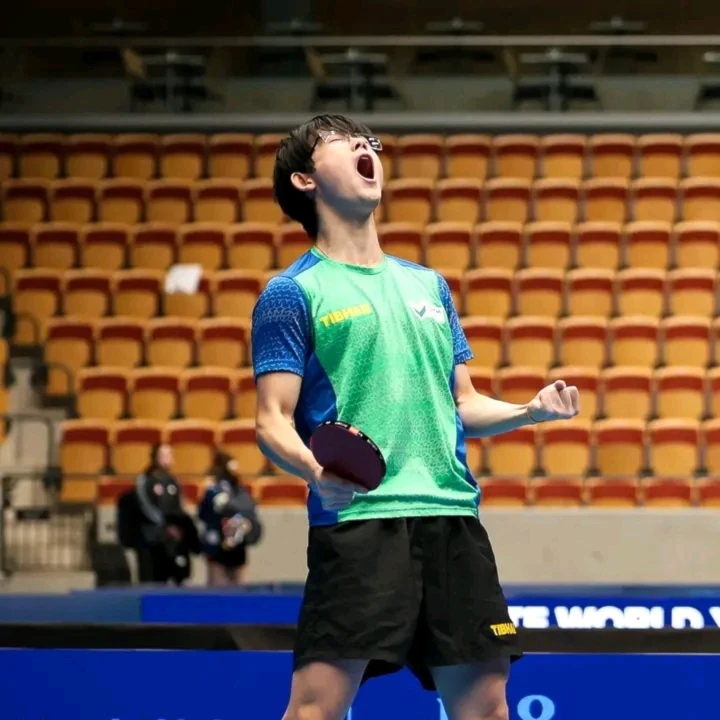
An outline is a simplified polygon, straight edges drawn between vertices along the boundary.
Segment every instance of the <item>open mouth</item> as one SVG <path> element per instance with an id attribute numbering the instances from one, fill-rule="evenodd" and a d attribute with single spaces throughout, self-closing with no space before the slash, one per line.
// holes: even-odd
<path id="1" fill-rule="evenodd" d="M 375 166 L 372 157 L 368 154 L 363 154 L 358 158 L 356 167 L 358 174 L 366 180 L 371 181 L 375 179 Z"/>

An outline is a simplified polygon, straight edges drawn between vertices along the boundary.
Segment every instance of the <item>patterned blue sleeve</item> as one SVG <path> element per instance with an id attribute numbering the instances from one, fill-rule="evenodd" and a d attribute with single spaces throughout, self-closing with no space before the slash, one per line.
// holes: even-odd
<path id="1" fill-rule="evenodd" d="M 440 296 L 443 305 L 446 312 L 452 335 L 454 352 L 455 364 L 459 364 L 464 363 L 473 358 L 473 354 L 470 348 L 466 337 L 461 325 L 457 311 L 455 307 L 451 292 L 446 280 L 439 274 L 437 274 Z"/>
<path id="2" fill-rule="evenodd" d="M 252 353 L 255 378 L 262 374 L 272 372 L 290 372 L 303 376 L 311 345 L 311 334 L 308 310 L 304 294 L 297 283 L 291 277 L 277 276 L 270 281 L 260 296 L 254 308 L 252 320 Z"/>

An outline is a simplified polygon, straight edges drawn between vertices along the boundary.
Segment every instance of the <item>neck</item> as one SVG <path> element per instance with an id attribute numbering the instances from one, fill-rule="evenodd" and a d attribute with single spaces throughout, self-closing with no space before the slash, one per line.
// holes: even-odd
<path id="1" fill-rule="evenodd" d="M 342 217 L 326 208 L 321 219 L 319 232 L 316 243 L 319 250 L 333 260 L 361 266 L 370 266 L 379 265 L 383 259 L 383 253 L 380 247 L 373 214 L 358 220 Z"/>

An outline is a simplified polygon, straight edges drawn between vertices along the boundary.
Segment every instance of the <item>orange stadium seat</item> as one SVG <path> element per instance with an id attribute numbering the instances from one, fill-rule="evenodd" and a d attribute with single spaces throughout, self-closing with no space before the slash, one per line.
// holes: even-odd
<path id="1" fill-rule="evenodd" d="M 501 268 L 513 270 L 519 266 L 521 258 L 522 238 L 522 227 L 521 223 L 497 222 L 486 222 L 475 227 L 476 241 L 476 258 L 477 266 L 481 268 Z"/>
<path id="2" fill-rule="evenodd" d="M 623 223 L 627 220 L 629 199 L 629 185 L 627 180 L 623 178 L 596 178 L 587 180 L 583 185 L 584 220 L 591 222 L 604 222 Z"/>
<path id="3" fill-rule="evenodd" d="M 453 268 L 449 268 L 435 267 L 436 271 L 442 276 L 448 285 L 455 307 L 460 315 L 465 315 L 464 279 L 464 275 L 462 270 Z"/>
<path id="4" fill-rule="evenodd" d="M 633 182 L 631 189 L 632 195 L 632 214 L 635 221 L 651 221 L 673 223 L 676 217 L 678 208 L 678 188 L 676 180 L 661 178 L 639 178 Z"/>
<path id="5" fill-rule="evenodd" d="M 15 272 L 26 267 L 31 257 L 31 241 L 30 226 L 24 223 L 0 222 L 0 296 L 8 294 L 12 285 L 12 277 Z"/>
<path id="6" fill-rule="evenodd" d="M 190 319 L 167 317 L 150 320 L 147 325 L 146 336 L 146 359 L 149 366 L 167 367 L 180 369 L 193 365 L 195 353 L 196 322 Z"/>
<path id="7" fill-rule="evenodd" d="M 482 367 L 473 367 L 468 369 L 469 375 L 474 388 L 479 393 L 488 396 L 495 396 L 493 384 L 493 372 L 490 368 Z"/>
<path id="8" fill-rule="evenodd" d="M 67 138 L 65 165 L 67 177 L 89 180 L 101 180 L 108 176 L 110 167 L 110 160 L 112 144 L 112 136 L 105 134 L 74 134 Z"/>
<path id="9" fill-rule="evenodd" d="M 493 138 L 494 162 L 495 175 L 500 178 L 510 178 L 530 181 L 537 175 L 537 162 L 539 150 L 539 139 L 533 135 L 498 135 Z"/>
<path id="10" fill-rule="evenodd" d="M 596 447 L 595 459 L 596 469 L 600 475 L 607 477 L 620 477 L 637 476 L 643 469 L 645 462 L 645 424 L 643 420 L 631 419 L 607 419 L 595 423 L 593 427 L 594 443 Z"/>
<path id="11" fill-rule="evenodd" d="M 254 173 L 256 178 L 272 178 L 278 148 L 280 144 L 285 138 L 286 134 L 262 134 L 255 136 L 254 142 L 255 157 L 254 162 Z"/>
<path id="12" fill-rule="evenodd" d="M 13 177 L 15 173 L 15 170 L 19 140 L 19 135 L 8 133 L 0 133 L 0 183 Z"/>
<path id="13" fill-rule="evenodd" d="M 683 140 L 681 135 L 673 134 L 650 134 L 638 136 L 637 142 L 639 157 L 639 176 L 646 177 L 668 178 L 677 180 L 681 173 L 683 150 Z"/>
<path id="14" fill-rule="evenodd" d="M 263 478 L 257 481 L 258 493 L 258 501 L 261 506 L 306 506 L 308 491 L 308 485 L 304 480 L 288 475 Z"/>
<path id="15" fill-rule="evenodd" d="M 650 453 L 650 467 L 655 475 L 687 477 L 694 475 L 699 465 L 698 449 L 700 444 L 700 423 L 696 420 L 672 418 L 655 420 L 649 423 L 647 428 Z"/>
<path id="16" fill-rule="evenodd" d="M 248 347 L 250 340 L 250 324 L 247 320 L 237 319 L 213 318 L 202 320 L 198 325 L 198 336 L 199 340 L 198 355 L 198 365 L 203 366 L 234 369 L 246 365 L 248 361 Z"/>
<path id="17" fill-rule="evenodd" d="M 528 220 L 531 192 L 529 180 L 510 178 L 497 178 L 488 181 L 485 186 L 485 218 L 489 221 L 495 221 L 524 223 Z"/>
<path id="18" fill-rule="evenodd" d="M 382 249 L 386 254 L 419 264 L 423 263 L 424 257 L 424 231 L 422 225 L 413 223 L 400 222 L 382 224 L 378 226 L 378 236 Z"/>
<path id="19" fill-rule="evenodd" d="M 687 176 L 692 177 L 720 177 L 720 134 L 710 133 L 699 133 L 685 136 L 685 144 L 687 164 Z"/>
<path id="20" fill-rule="evenodd" d="M 716 508 L 720 507 L 720 483 L 717 478 L 705 478 L 697 484 L 697 498 L 698 504 L 702 507 L 709 507 Z"/>
<path id="21" fill-rule="evenodd" d="M 607 478 L 590 479 L 586 484 L 586 489 L 588 504 L 595 508 L 631 508 L 636 506 L 638 502 L 638 483 L 636 478 L 618 478 Z"/>
<path id="22" fill-rule="evenodd" d="M 481 507 L 523 507 L 527 504 L 528 494 L 527 481 L 522 478 L 490 478 L 482 481 Z"/>
<path id="23" fill-rule="evenodd" d="M 158 136 L 149 134 L 121 134 L 114 137 L 113 166 L 113 175 L 117 178 L 130 178 L 138 180 L 149 180 L 156 176 L 156 170 L 158 146 Z"/>
<path id="24" fill-rule="evenodd" d="M 577 219 L 579 211 L 580 185 L 578 181 L 574 180 L 558 178 L 544 178 L 536 181 L 534 187 L 534 216 L 536 220 L 553 222 L 574 223 Z"/>
<path id="25" fill-rule="evenodd" d="M 192 186 L 190 181 L 177 179 L 160 179 L 148 182 L 145 189 L 146 209 L 146 214 L 148 222 L 162 222 L 178 224 L 185 223 L 191 219 L 192 199 Z"/>
<path id="26" fill-rule="evenodd" d="M 664 314 L 665 306 L 665 291 L 666 273 L 662 270 L 632 268 L 618 272 L 615 278 L 616 308 L 619 316 L 640 315 L 655 317 L 660 317 Z"/>
<path id="27" fill-rule="evenodd" d="M 109 426 L 99 420 L 66 420 L 60 426 L 61 440 L 59 454 L 59 462 L 62 475 L 62 484 L 60 499 L 62 503 L 91 503 L 95 501 L 100 474 L 104 472 L 108 464 Z"/>
<path id="28" fill-rule="evenodd" d="M 48 198 L 50 189 L 50 181 L 40 178 L 36 179 L 9 179 L 2 183 L 2 216 L 5 221 L 28 223 L 37 223 L 45 220 L 47 213 Z"/>
<path id="29" fill-rule="evenodd" d="M 257 402 L 255 381 L 252 368 L 242 368 L 235 373 L 235 383 L 230 397 L 234 399 L 234 413 L 239 418 L 254 418 L 256 413 Z"/>
<path id="30" fill-rule="evenodd" d="M 81 223 L 88 223 L 92 221 L 95 213 L 94 209 L 97 186 L 94 180 L 72 179 L 54 180 L 50 189 L 50 219 L 54 221 Z"/>
<path id="31" fill-rule="evenodd" d="M 69 223 L 46 223 L 33 226 L 31 235 L 33 250 L 33 265 L 38 268 L 51 268 L 61 270 L 66 270 L 76 266 L 79 253 L 79 238 L 80 228 L 77 224 Z"/>
<path id="32" fill-rule="evenodd" d="M 495 395 L 503 401 L 518 404 L 524 404 L 528 402 L 548 383 L 547 375 L 536 367 L 514 367 L 504 368 L 496 372 L 494 380 Z"/>
<path id="33" fill-rule="evenodd" d="M 311 248 L 312 244 L 301 225 L 297 223 L 288 223 L 279 227 L 277 233 L 277 262 L 279 267 L 284 269 L 292 264 Z"/>
<path id="34" fill-rule="evenodd" d="M 591 163 L 591 176 L 598 178 L 618 178 L 627 180 L 633 175 L 635 146 L 636 141 L 634 136 L 621 134 L 599 134 L 591 137 L 589 143 L 589 148 Z"/>
<path id="35" fill-rule="evenodd" d="M 97 324 L 95 356 L 96 363 L 101 366 L 132 368 L 141 364 L 143 360 L 145 322 L 139 319 L 117 317 L 99 320 Z"/>
<path id="36" fill-rule="evenodd" d="M 14 343 L 21 346 L 38 346 L 44 341 L 47 322 L 60 310 L 61 286 L 61 272 L 56 270 L 46 270 L 28 269 L 15 272 L 14 277 L 14 290 L 12 296 L 13 311 L 16 317 L 16 330 L 13 339 Z"/>
<path id="37" fill-rule="evenodd" d="M 540 478 L 533 481 L 530 492 L 534 505 L 545 507 L 578 507 L 583 504 L 584 496 L 582 481 L 577 478 L 561 477 L 559 478 Z"/>
<path id="38" fill-rule="evenodd" d="M 183 293 L 163 293 L 163 306 L 166 316 L 190 319 L 198 319 L 212 315 L 212 296 L 209 276 L 204 276 L 200 280 L 197 291 L 191 294 Z"/>
<path id="39" fill-rule="evenodd" d="M 205 165 L 205 150 L 206 136 L 196 134 L 178 134 L 161 136 L 159 147 L 160 154 L 159 163 L 160 176 L 164 178 L 195 180 L 204 175 Z"/>
<path id="40" fill-rule="evenodd" d="M 63 159 L 66 140 L 64 136 L 59 134 L 38 133 L 22 135 L 18 144 L 18 168 L 20 177 L 31 178 L 44 178 L 50 180 L 57 178 L 62 174 Z"/>
<path id="41" fill-rule="evenodd" d="M 594 316 L 608 318 L 613 312 L 614 305 L 613 298 L 614 272 L 604 269 L 581 269 L 568 272 L 566 276 L 567 296 L 568 311 L 570 315 Z"/>
<path id="42" fill-rule="evenodd" d="M 129 229 L 125 224 L 105 223 L 97 223 L 84 226 L 80 231 L 80 265 L 85 268 L 103 270 L 114 271 L 124 267 L 130 243 Z"/>
<path id="43" fill-rule="evenodd" d="M 272 181 L 266 177 L 253 180 L 246 180 L 242 186 L 242 196 L 243 200 L 242 211 L 243 220 L 247 222 L 277 224 L 283 222 L 283 212 L 275 201 Z"/>
<path id="44" fill-rule="evenodd" d="M 45 391 L 48 396 L 64 396 L 72 394 L 75 388 L 75 376 L 78 371 L 90 364 L 93 356 L 94 336 L 94 326 L 80 318 L 63 317 L 53 318 L 48 323 L 46 340 L 44 346 L 44 362 L 47 368 L 47 380 Z"/>
<path id="45" fill-rule="evenodd" d="M 442 222 L 458 222 L 475 224 L 480 220 L 483 200 L 483 189 L 482 184 L 479 180 L 455 178 L 450 178 L 438 181 L 435 187 L 436 193 L 436 218 Z"/>
<path id="46" fill-rule="evenodd" d="M 140 222 L 144 213 L 144 191 L 145 187 L 143 182 L 132 178 L 127 179 L 121 178 L 101 181 L 98 188 L 97 207 L 98 220 L 102 222 L 112 222 L 130 225 Z"/>
<path id="47" fill-rule="evenodd" d="M 178 235 L 178 263 L 201 265 L 206 272 L 211 272 L 220 268 L 224 263 L 226 240 L 226 226 L 221 223 L 194 223 L 180 227 Z"/>
<path id="48" fill-rule="evenodd" d="M 159 303 L 163 282 L 163 275 L 160 271 L 132 269 L 115 273 L 113 279 L 114 311 L 115 315 L 130 318 L 136 318 L 149 319 L 159 314 L 160 307 Z"/>
<path id="49" fill-rule="evenodd" d="M 228 264 L 231 269 L 267 270 L 275 265 L 276 228 L 265 224 L 241 223 L 233 225 L 228 228 Z"/>
<path id="50" fill-rule="evenodd" d="M 219 421 L 227 420 L 231 413 L 230 402 L 235 376 L 233 371 L 221 368 L 202 368 L 185 370 L 180 377 L 180 385 L 182 396 L 182 408 L 183 414 L 186 418 Z"/>
<path id="51" fill-rule="evenodd" d="M 563 308 L 564 274 L 563 270 L 541 267 L 534 267 L 518 271 L 514 277 L 514 292 L 517 312 L 521 315 L 532 315 L 545 317 L 556 318 L 561 315 Z"/>
<path id="52" fill-rule="evenodd" d="M 681 198 L 681 215 L 685 221 L 716 221 L 720 215 L 720 178 L 691 177 L 682 181 L 680 186 Z"/>
<path id="53" fill-rule="evenodd" d="M 413 134 L 400 137 L 397 143 L 397 159 L 398 177 L 403 178 L 413 178 L 435 180 L 441 175 L 443 160 L 444 138 L 440 135 Z"/>
<path id="54" fill-rule="evenodd" d="M 253 137 L 249 134 L 225 133 L 210 136 L 208 140 L 208 168 L 210 177 L 234 180 L 243 180 L 250 176 Z"/>
<path id="55" fill-rule="evenodd" d="M 264 473 L 267 467 L 267 462 L 257 445 L 254 420 L 245 419 L 230 420 L 220 424 L 217 431 L 216 440 L 217 444 L 237 460 L 244 474 L 251 475 Z"/>
<path id="56" fill-rule="evenodd" d="M 654 377 L 654 386 L 656 402 L 655 407 L 655 414 L 660 418 L 675 418 L 701 420 L 705 413 L 705 371 L 700 368 L 672 366 L 657 370 Z"/>
<path id="57" fill-rule="evenodd" d="M 611 364 L 650 367 L 654 367 L 658 362 L 659 324 L 657 318 L 646 316 L 629 316 L 614 318 L 610 323 L 610 348 Z"/>
<path id="58" fill-rule="evenodd" d="M 397 148 L 397 137 L 389 134 L 379 134 L 380 139 L 383 144 L 383 150 L 379 153 L 379 157 L 383 170 L 383 175 L 385 181 L 395 178 L 395 172 Z"/>
<path id="59" fill-rule="evenodd" d="M 261 273 L 256 271 L 236 270 L 216 272 L 211 281 L 211 286 L 214 299 L 214 310 L 216 316 L 226 318 L 231 317 L 250 318 L 255 304 L 263 287 L 263 279 Z"/>
<path id="60" fill-rule="evenodd" d="M 172 446 L 174 458 L 174 470 L 180 475 L 191 475 L 200 478 L 208 473 L 212 465 L 215 443 L 216 423 L 200 420 L 175 420 L 167 424 L 164 434 L 165 440 Z"/>
<path id="61" fill-rule="evenodd" d="M 172 224 L 162 223 L 148 223 L 135 226 L 132 235 L 129 252 L 129 263 L 131 267 L 146 270 L 155 270 L 164 272 L 176 261 L 177 237 L 178 228 Z"/>
<path id="62" fill-rule="evenodd" d="M 438 222 L 427 226 L 425 230 L 426 236 L 426 245 L 425 258 L 428 266 L 435 268 L 442 268 L 462 270 L 471 267 L 473 256 L 473 245 L 472 226 L 466 223 Z"/>
<path id="63" fill-rule="evenodd" d="M 644 221 L 629 223 L 625 229 L 627 248 L 626 259 L 628 267 L 637 268 L 646 268 L 665 269 L 670 266 L 670 251 L 671 227 L 669 223 Z"/>
<path id="64" fill-rule="evenodd" d="M 178 417 L 180 385 L 177 368 L 152 367 L 154 368 L 138 368 L 133 371 L 130 378 L 129 413 L 132 417 L 148 420 L 168 421 Z"/>
<path id="65" fill-rule="evenodd" d="M 127 370 L 122 368 L 87 367 L 78 371 L 75 377 L 76 390 L 77 396 L 75 409 L 80 418 L 93 419 L 117 420 L 123 417 L 126 411 L 126 401 L 129 384 L 129 375 Z"/>
<path id="66" fill-rule="evenodd" d="M 589 316 L 572 316 L 561 319 L 557 326 L 558 350 L 558 357 L 561 364 L 581 368 L 600 368 L 605 364 L 608 333 L 608 324 L 605 318 Z"/>
<path id="67" fill-rule="evenodd" d="M 384 191 L 384 202 L 386 218 L 390 222 L 406 222 L 424 225 L 431 221 L 433 194 L 433 180 L 419 178 L 417 179 L 399 179 L 388 182 Z"/>
<path id="68" fill-rule="evenodd" d="M 227 224 L 237 222 L 242 195 L 240 182 L 232 180 L 214 178 L 196 182 L 193 188 L 194 220 L 198 222 L 218 222 Z"/>
<path id="69" fill-rule="evenodd" d="M 720 475 L 720 418 L 716 418 L 704 422 L 702 428 L 704 456 L 703 468 L 709 475 L 716 476 Z"/>
<path id="70" fill-rule="evenodd" d="M 561 222 L 552 222 L 548 221 L 531 223 L 525 226 L 526 248 L 526 265 L 531 268 L 555 268 L 564 269 L 570 265 L 571 257 L 571 229 L 569 224 Z"/>
<path id="71" fill-rule="evenodd" d="M 544 137 L 540 140 L 541 154 L 541 176 L 551 178 L 562 178 L 580 180 L 585 176 L 585 157 L 587 145 L 587 139 L 584 135 L 552 134 Z"/>
<path id="72" fill-rule="evenodd" d="M 86 318 L 98 318 L 108 315 L 111 307 L 111 275 L 105 271 L 82 269 L 84 270 L 68 270 L 63 277 L 63 312 L 70 316 Z"/>
<path id="73" fill-rule="evenodd" d="M 542 368 L 546 370 L 554 363 L 554 330 L 555 322 L 552 318 L 533 316 L 510 318 L 505 324 L 504 330 L 506 349 L 506 359 L 509 365 L 528 366 Z"/>
<path id="74" fill-rule="evenodd" d="M 716 222 L 682 222 L 675 225 L 675 233 L 676 247 L 675 260 L 678 268 L 704 268 L 715 270 L 720 262 L 720 224 Z"/>
<path id="75" fill-rule="evenodd" d="M 644 505 L 650 507 L 689 507 L 695 504 L 695 492 L 690 480 L 686 478 L 651 478 L 643 482 L 641 491 L 644 499 Z"/>
<path id="76" fill-rule="evenodd" d="M 490 437 L 487 442 L 486 463 L 489 474 L 496 477 L 507 476 L 532 476 L 537 468 L 536 447 L 536 426 L 526 426 L 507 433 Z"/>
<path id="77" fill-rule="evenodd" d="M 717 292 L 717 271 L 710 269 L 698 268 L 700 269 L 683 269 L 671 271 L 667 277 L 667 295 L 670 314 L 685 315 L 702 315 L 710 317 L 716 314 L 717 304 L 716 300 Z"/>
<path id="78" fill-rule="evenodd" d="M 712 357 L 711 348 L 711 322 L 709 318 L 698 316 L 677 316 L 667 318 L 662 322 L 663 360 L 666 365 L 674 365 L 705 368 L 709 365 Z"/>
<path id="79" fill-rule="evenodd" d="M 145 420 L 128 420 L 115 423 L 111 433 L 110 465 L 117 475 L 133 479 L 148 467 L 150 459 L 151 450 L 162 441 L 164 423 Z"/>
<path id="80" fill-rule="evenodd" d="M 548 375 L 547 383 L 560 379 L 565 381 L 569 385 L 573 385 L 577 387 L 581 397 L 579 419 L 594 419 L 598 413 L 599 373 L 598 368 L 588 368 L 562 365 L 552 369 Z"/>
<path id="81" fill-rule="evenodd" d="M 506 318 L 512 313 L 513 274 L 510 270 L 499 268 L 490 268 L 470 271 L 465 274 L 465 310 L 467 314 L 495 318 Z"/>
<path id="82" fill-rule="evenodd" d="M 491 152 L 491 138 L 486 135 L 464 134 L 450 135 L 446 138 L 445 144 L 447 156 L 446 162 L 448 178 L 464 178 L 484 181 L 488 174 L 489 161 Z"/>
<path id="83" fill-rule="evenodd" d="M 621 261 L 622 233 L 620 225 L 616 223 L 604 222 L 587 222 L 576 226 L 576 243 L 575 262 L 579 268 L 616 270 L 619 266 Z"/>
<path id="84" fill-rule="evenodd" d="M 461 319 L 461 323 L 474 357 L 467 364 L 472 367 L 484 367 L 493 368 L 499 366 L 502 360 L 503 334 L 502 320 L 498 318 L 469 316 Z"/>
<path id="85" fill-rule="evenodd" d="M 609 419 L 633 419 L 644 420 L 652 414 L 653 407 L 652 398 L 652 371 L 647 367 L 625 366 L 604 369 L 601 375 L 602 399 L 602 415 Z"/>

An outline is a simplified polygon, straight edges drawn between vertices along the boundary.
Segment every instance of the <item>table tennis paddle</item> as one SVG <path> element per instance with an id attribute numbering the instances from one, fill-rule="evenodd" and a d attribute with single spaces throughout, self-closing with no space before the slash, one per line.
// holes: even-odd
<path id="1" fill-rule="evenodd" d="M 380 484 L 386 473 L 386 463 L 381 451 L 369 437 L 353 426 L 345 422 L 330 420 L 319 425 L 311 436 L 310 447 L 317 461 L 327 472 L 371 490 L 375 490 Z"/>

